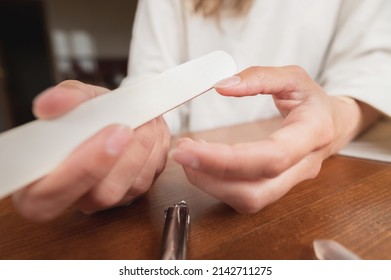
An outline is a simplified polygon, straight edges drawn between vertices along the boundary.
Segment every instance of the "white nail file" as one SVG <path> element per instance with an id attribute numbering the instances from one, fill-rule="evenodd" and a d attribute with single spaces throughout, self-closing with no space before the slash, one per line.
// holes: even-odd
<path id="1" fill-rule="evenodd" d="M 209 90 L 218 81 L 234 74 L 237 69 L 233 60 L 226 52 L 216 51 L 207 55 L 180 65 L 164 72 L 128 86 L 116 89 L 111 92 L 84 103 L 64 116 L 51 120 L 37 120 L 15 128 L 0 134 L 0 199 L 8 195 L 47 174 L 66 158 L 78 145 L 106 126 L 117 123 L 128 124 L 131 128 L 136 128 L 193 98 Z"/>

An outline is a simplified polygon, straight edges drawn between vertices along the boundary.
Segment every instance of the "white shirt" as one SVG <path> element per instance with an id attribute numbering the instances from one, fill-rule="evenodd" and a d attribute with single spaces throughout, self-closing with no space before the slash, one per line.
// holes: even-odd
<path id="1" fill-rule="evenodd" d="M 298 65 L 304 68 L 325 90 L 329 94 L 350 96 L 369 104 L 386 114 L 391 115 L 391 1 L 385 0 L 255 0 L 251 9 L 247 15 L 239 18 L 223 17 L 218 21 L 214 18 L 205 18 L 198 14 L 193 13 L 187 0 L 139 0 L 132 37 L 129 59 L 128 77 L 124 80 L 123 85 L 135 78 L 160 72 L 218 49 L 228 52 L 239 66 L 239 71 L 254 65 L 267 66 Z M 278 113 L 270 96 L 261 95 L 242 98 L 223 97 L 212 90 L 165 115 L 173 134 L 185 129 L 196 131 L 272 117 Z"/>

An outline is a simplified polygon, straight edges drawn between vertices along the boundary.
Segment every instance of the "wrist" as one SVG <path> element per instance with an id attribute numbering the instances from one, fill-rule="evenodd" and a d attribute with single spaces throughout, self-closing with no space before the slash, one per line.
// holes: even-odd
<path id="1" fill-rule="evenodd" d="M 337 152 L 344 146 L 355 138 L 369 127 L 379 118 L 381 114 L 375 109 L 369 105 L 356 99 L 346 96 L 330 96 L 334 105 L 334 114 L 336 137 L 336 142 L 332 150 L 333 154 Z"/>

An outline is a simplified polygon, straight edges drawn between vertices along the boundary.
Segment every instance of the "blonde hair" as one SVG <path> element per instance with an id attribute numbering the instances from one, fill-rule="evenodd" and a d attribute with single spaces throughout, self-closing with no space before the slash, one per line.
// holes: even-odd
<path id="1" fill-rule="evenodd" d="M 246 14 L 250 8 L 254 0 L 193 0 L 193 8 L 195 13 L 201 13 L 205 17 L 214 17 L 219 18 L 222 12 L 224 12 L 231 16 L 242 16 Z"/>

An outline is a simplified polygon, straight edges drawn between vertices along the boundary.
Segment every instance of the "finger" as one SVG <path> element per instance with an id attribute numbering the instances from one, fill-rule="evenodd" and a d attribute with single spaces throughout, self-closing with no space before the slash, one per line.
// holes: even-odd
<path id="1" fill-rule="evenodd" d="M 33 102 L 33 111 L 36 117 L 42 119 L 51 119 L 60 116 L 74 108 L 81 103 L 105 93 L 109 91 L 108 89 L 83 83 L 75 80 L 69 80 L 60 83 L 60 84 L 45 91 L 36 97 Z"/>
<path id="2" fill-rule="evenodd" d="M 120 125 L 115 125 L 104 129 L 91 139 L 85 142 L 79 147 L 59 166 L 54 171 L 44 178 L 22 190 L 14 195 L 14 201 L 16 206 L 23 215 L 31 220 L 40 221 L 45 221 L 54 218 L 97 184 L 106 176 L 125 149 L 132 137 L 131 130 L 127 127 Z"/>
<path id="3" fill-rule="evenodd" d="M 141 171 L 138 175 L 134 181 L 132 187 L 127 191 L 126 195 L 122 201 L 126 201 L 130 198 L 132 199 L 146 192 L 150 188 L 157 177 L 157 174 L 160 174 L 162 166 L 162 160 L 167 157 L 164 153 L 164 148 L 163 146 L 165 135 L 164 131 L 160 129 L 157 129 L 155 134 L 156 140 L 152 150 L 148 158 Z M 158 123 L 155 127 L 158 128 Z M 156 123 L 160 122 L 158 119 Z"/>
<path id="4" fill-rule="evenodd" d="M 144 194 L 155 181 L 163 170 L 164 170 L 167 160 L 168 151 L 170 146 L 171 136 L 166 123 L 161 116 L 157 120 L 158 136 L 157 147 L 155 147 L 156 152 L 152 152 L 154 156 L 147 160 L 150 162 L 145 164 L 134 184 L 129 190 L 118 204 L 118 205 L 123 206 L 129 205 L 138 198 Z M 156 168 L 150 168 L 150 166 L 156 166 Z M 155 161 L 152 159 L 155 158 Z"/>
<path id="5" fill-rule="evenodd" d="M 255 179 L 265 177 L 272 178 L 277 176 L 297 163 L 313 151 L 318 150 L 327 145 L 331 140 L 332 135 L 318 125 L 314 124 L 312 129 L 310 124 L 303 122 L 296 122 L 285 126 L 275 132 L 267 139 L 262 141 L 232 145 L 213 143 L 195 142 L 189 139 L 182 140 L 172 152 L 172 156 L 174 160 L 183 165 L 202 172 L 209 174 L 214 177 L 235 179 Z"/>
<path id="6" fill-rule="evenodd" d="M 155 173 L 159 174 L 163 171 L 166 165 L 168 154 L 171 144 L 171 134 L 169 130 L 168 126 L 163 117 L 159 117 L 157 123 L 159 131 L 163 134 L 161 135 L 163 144 L 162 145 L 162 151 L 159 163 L 157 168 L 157 172 Z"/>
<path id="7" fill-rule="evenodd" d="M 121 205 L 129 205 L 129 201 L 133 201 L 137 198 L 145 193 L 152 185 L 159 175 L 163 170 L 166 164 L 171 135 L 168 132 L 168 128 L 165 122 L 162 118 L 156 118 L 156 139 L 155 144 L 149 157 L 131 186 L 122 199 L 119 203 Z"/>
<path id="8" fill-rule="evenodd" d="M 255 66 L 246 69 L 236 75 L 216 83 L 214 87 L 221 94 L 227 96 L 250 96 L 260 94 L 271 94 L 283 99 L 303 101 L 306 97 L 306 92 L 319 87 L 308 75 L 303 69 L 297 66 L 273 67 L 265 67 Z"/>
<path id="9" fill-rule="evenodd" d="M 156 172 L 160 173 L 164 166 L 168 147 L 166 142 L 167 128 L 162 125 L 162 120 L 158 118 L 141 127 L 136 130 L 134 139 L 130 142 L 126 151 L 106 178 L 97 186 L 79 200 L 77 207 L 85 213 L 91 213 L 105 209 L 126 204 L 147 191 L 154 181 Z"/>
<path id="10" fill-rule="evenodd" d="M 308 179 L 314 178 L 319 172 L 322 160 L 321 153 L 313 153 L 277 177 L 272 179 L 264 178 L 256 180 L 231 180 L 215 177 L 203 172 L 188 167 L 184 167 L 185 172 L 187 177 L 191 183 L 206 193 L 217 199 L 229 205 L 237 211 L 241 213 L 255 213 L 279 199 L 292 189 L 296 185 L 301 182 Z"/>
<path id="11" fill-rule="evenodd" d="M 132 185 L 148 159 L 155 144 L 155 121 L 151 121 L 135 130 L 134 136 L 127 147 L 125 151 L 108 175 L 98 184 L 86 194 L 78 201 L 76 206 L 82 211 L 86 213 L 91 213 L 114 206 L 120 202 L 123 197 Z"/>

